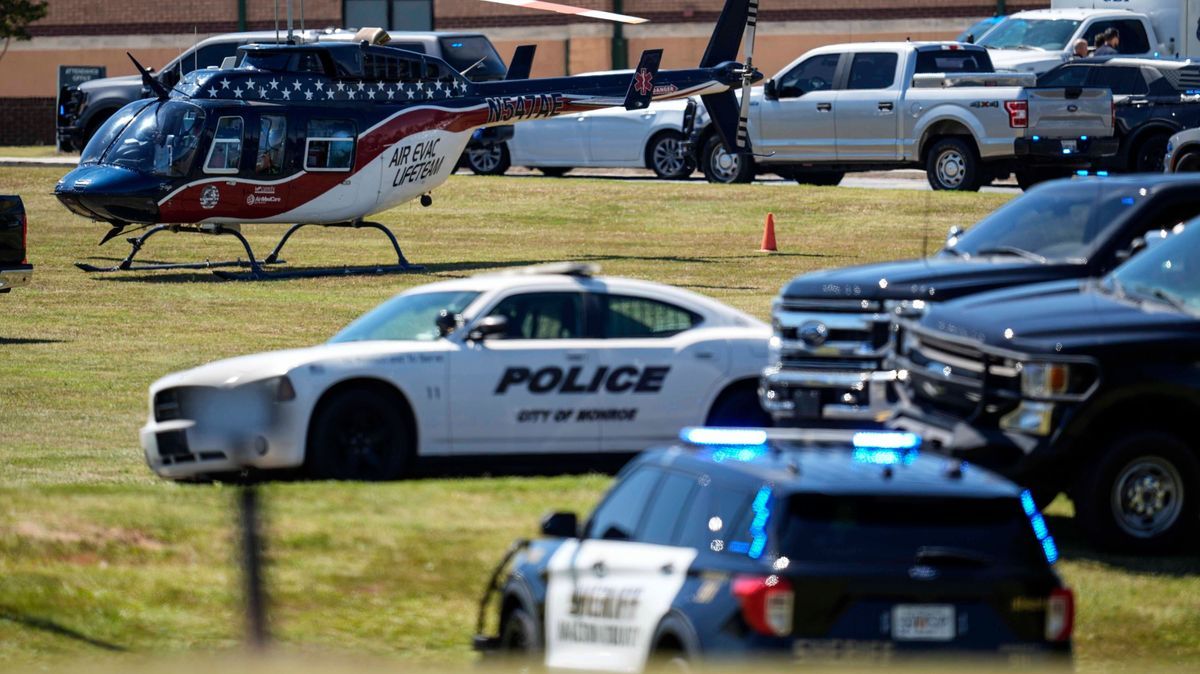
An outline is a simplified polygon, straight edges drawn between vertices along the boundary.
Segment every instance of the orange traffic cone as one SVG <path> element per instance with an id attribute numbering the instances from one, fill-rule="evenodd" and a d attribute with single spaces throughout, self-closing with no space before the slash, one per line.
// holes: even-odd
<path id="1" fill-rule="evenodd" d="M 760 251 L 765 252 L 777 252 L 778 250 L 776 241 L 774 217 L 772 213 L 767 213 Z"/>

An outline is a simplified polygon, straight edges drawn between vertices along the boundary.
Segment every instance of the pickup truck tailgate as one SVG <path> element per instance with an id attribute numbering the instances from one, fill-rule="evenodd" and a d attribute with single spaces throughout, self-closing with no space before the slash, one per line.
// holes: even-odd
<path id="1" fill-rule="evenodd" d="M 1029 110 L 1027 136 L 1035 135 L 1052 138 L 1075 138 L 1086 136 L 1101 138 L 1113 136 L 1113 105 L 1111 92 L 1105 88 L 1027 88 Z"/>

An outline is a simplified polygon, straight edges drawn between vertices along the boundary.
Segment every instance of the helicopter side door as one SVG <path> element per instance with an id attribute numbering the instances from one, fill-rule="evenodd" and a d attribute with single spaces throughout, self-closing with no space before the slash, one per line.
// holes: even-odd
<path id="1" fill-rule="evenodd" d="M 294 207 L 290 199 L 291 182 L 286 179 L 297 171 L 296 143 L 289 141 L 289 120 L 283 113 L 263 113 L 258 115 L 246 114 L 248 143 L 247 154 L 240 175 L 244 177 L 244 210 L 248 220 L 267 218 Z"/>

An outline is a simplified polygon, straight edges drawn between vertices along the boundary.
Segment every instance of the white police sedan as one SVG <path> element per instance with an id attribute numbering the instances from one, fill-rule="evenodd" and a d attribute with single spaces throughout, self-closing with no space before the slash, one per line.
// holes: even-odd
<path id="1" fill-rule="evenodd" d="M 431 284 L 405 291 L 359 318 L 322 346 L 232 358 L 166 376 L 150 386 L 150 418 L 140 433 L 148 464 L 160 476 L 179 479 L 211 476 L 233 471 L 302 468 L 312 477 L 342 479 L 391 479 L 405 475 L 418 457 L 631 453 L 674 437 L 681 427 L 695 424 L 762 425 L 767 419 L 757 403 L 756 382 L 765 358 L 770 328 L 753 317 L 695 293 L 647 281 L 592 276 L 592 266 L 552 265 Z"/>

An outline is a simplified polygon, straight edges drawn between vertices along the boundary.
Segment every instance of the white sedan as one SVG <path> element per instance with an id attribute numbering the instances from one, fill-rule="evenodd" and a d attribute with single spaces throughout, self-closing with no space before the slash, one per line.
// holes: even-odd
<path id="1" fill-rule="evenodd" d="M 685 161 L 681 146 L 685 138 L 682 129 L 688 100 L 653 102 L 648 108 L 631 111 L 618 107 L 562 116 L 516 125 L 511 139 L 503 143 L 467 149 L 464 164 L 478 175 L 501 175 L 511 166 L 535 167 L 548 176 L 560 176 L 577 167 L 604 168 L 650 168 L 660 179 L 684 179 L 694 170 Z"/>
<path id="2" fill-rule="evenodd" d="M 692 425 L 764 425 L 768 420 L 757 403 L 756 380 L 766 358 L 770 327 L 753 317 L 696 293 L 647 281 L 592 276 L 592 267 L 559 265 L 429 284 L 403 292 L 356 320 L 322 346 L 232 358 L 166 376 L 150 386 L 150 417 L 140 434 L 149 467 L 163 478 L 194 478 L 244 470 L 303 468 L 310 477 L 343 479 L 390 479 L 405 475 L 418 457 L 551 454 L 630 453 L 675 437 L 681 427 Z"/>

